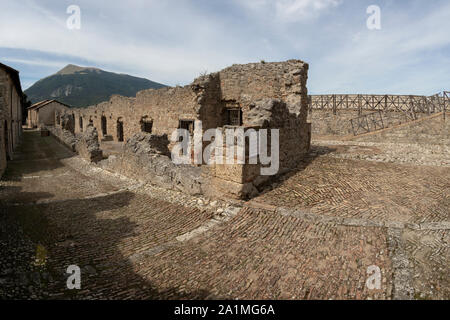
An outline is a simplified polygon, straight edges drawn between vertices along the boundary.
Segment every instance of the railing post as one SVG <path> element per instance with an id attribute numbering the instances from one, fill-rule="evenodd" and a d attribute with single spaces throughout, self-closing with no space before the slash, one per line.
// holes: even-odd
<path id="1" fill-rule="evenodd" d="M 334 95 L 332 96 L 333 106 L 333 114 L 335 115 L 337 114 L 336 109 L 337 109 L 336 104 L 336 95 Z"/>
<path id="2" fill-rule="evenodd" d="M 430 106 L 430 104 L 428 100 L 427 97 L 423 96 L 422 99 L 422 103 L 426 106 L 427 110 L 428 117 L 431 113 Z"/>
<path id="3" fill-rule="evenodd" d="M 450 97 L 446 94 L 448 93 L 444 91 L 443 96 L 443 117 L 445 122 L 446 118 L 446 105 L 447 99 Z"/>
<path id="4" fill-rule="evenodd" d="M 358 104 L 358 115 L 361 116 L 362 112 L 361 97 L 362 96 L 358 94 L 357 96 Z"/>
<path id="5" fill-rule="evenodd" d="M 414 107 L 415 109 L 413 97 L 412 95 L 409 96 L 410 104 L 410 112 L 413 119 L 415 118 Z"/>
<path id="6" fill-rule="evenodd" d="M 352 130 L 355 137 L 356 135 L 356 133 L 353 122 L 353 119 L 350 120 L 352 126 Z"/>

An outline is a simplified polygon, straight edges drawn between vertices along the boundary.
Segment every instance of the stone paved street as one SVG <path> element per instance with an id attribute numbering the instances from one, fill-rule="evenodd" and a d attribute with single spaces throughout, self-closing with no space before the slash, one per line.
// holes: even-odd
<path id="1" fill-rule="evenodd" d="M 449 265 L 450 227 L 450 168 L 446 164 L 419 166 L 409 162 L 346 158 L 349 148 L 336 143 L 318 143 L 298 170 L 281 179 L 259 196 L 247 202 L 213 201 L 138 183 L 89 164 L 63 147 L 51 137 L 40 137 L 38 132 L 25 131 L 22 143 L 0 184 L 0 299 L 22 298 L 69 299 L 197 299 L 201 298 L 274 299 L 389 299 L 404 298 L 427 299 L 450 299 Z M 78 265 L 82 271 L 81 290 L 66 290 L 66 270 L 69 265 Z M 368 267 L 374 265 L 381 269 L 381 289 L 370 290 L 366 285 Z M 357 154 L 368 154 L 367 145 L 350 149 Z M 378 152 L 374 146 L 369 152 Z"/>

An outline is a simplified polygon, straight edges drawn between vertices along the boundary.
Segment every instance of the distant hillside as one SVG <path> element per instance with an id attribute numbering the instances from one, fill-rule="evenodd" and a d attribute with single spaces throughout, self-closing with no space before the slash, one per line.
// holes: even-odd
<path id="1" fill-rule="evenodd" d="M 157 89 L 165 87 L 165 85 L 148 80 L 149 79 L 139 78 L 124 74 L 118 74 L 101 70 L 102 69 L 82 67 L 70 64 L 55 74 L 38 81 L 32 86 L 24 91 L 30 101 L 34 103 L 47 99 L 54 99 L 74 107 L 84 107 L 99 103 L 103 101 L 107 101 L 112 95 L 116 94 L 130 97 L 134 97 L 138 91 L 152 88 Z"/>

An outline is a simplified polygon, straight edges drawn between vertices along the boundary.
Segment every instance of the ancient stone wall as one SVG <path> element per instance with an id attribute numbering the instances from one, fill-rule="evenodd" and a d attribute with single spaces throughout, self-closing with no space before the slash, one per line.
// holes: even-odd
<path id="1" fill-rule="evenodd" d="M 382 130 L 382 131 L 357 137 L 353 140 L 367 142 L 382 142 L 397 143 L 401 144 L 405 143 L 409 144 L 413 143 L 416 144 L 431 145 L 450 146 L 450 113 L 447 113 L 447 116 L 445 120 L 441 113 L 428 117 L 423 117 L 421 120 L 409 123 L 386 130 Z"/>
<path id="2" fill-rule="evenodd" d="M 370 114 L 376 112 L 372 110 L 365 110 L 360 113 L 358 110 L 337 110 L 335 114 L 332 110 L 318 110 L 314 109 L 308 113 L 308 120 L 311 124 L 313 138 L 317 138 L 323 136 L 348 136 L 353 134 L 352 124 L 350 120 L 355 119 L 362 115 Z M 411 115 L 403 112 L 381 112 L 382 121 L 385 128 L 399 125 L 411 121 Z M 424 118 L 430 116 L 426 113 L 415 113 L 414 116 L 418 119 Z"/>
<path id="3" fill-rule="evenodd" d="M 92 125 L 87 127 L 86 131 L 80 134 L 75 135 L 68 130 L 64 129 L 59 126 L 54 126 L 42 127 L 50 131 L 51 134 L 61 143 L 72 151 L 77 153 L 86 160 L 90 162 L 98 162 L 103 160 L 103 155 L 98 140 L 98 134 L 95 128 Z"/>
<path id="4" fill-rule="evenodd" d="M 22 124 L 21 93 L 20 84 L 14 82 L 13 75 L 16 71 L 11 70 L 7 67 L 0 67 L 0 119 L 1 123 L 0 128 L 1 132 L 0 137 L 0 176 L 1 176 L 6 167 L 6 162 L 12 158 L 14 150 L 17 146 L 19 144 L 22 133 Z"/>
<path id="5" fill-rule="evenodd" d="M 88 126 L 86 130 L 81 134 L 79 134 L 78 141 L 75 146 L 76 151 L 85 159 L 90 162 L 98 162 L 103 160 L 103 155 L 99 145 L 98 136 L 97 130 L 92 126 Z"/>
<path id="6" fill-rule="evenodd" d="M 109 137 L 114 141 L 120 142 L 124 142 L 134 134 L 142 131 L 142 121 L 152 122 L 152 133 L 159 134 L 166 134 L 178 128 L 180 119 L 196 119 L 197 115 L 194 109 L 195 103 L 195 95 L 189 86 L 185 87 L 167 88 L 156 90 L 151 89 L 138 92 L 136 98 L 131 98 L 119 96 L 113 96 L 110 101 L 86 108 L 81 108 L 68 110 L 74 115 L 75 121 L 75 133 L 82 133 L 90 123 L 96 127 L 99 133 L 101 139 Z M 122 122 L 123 133 L 121 136 L 118 132 L 120 125 L 118 124 Z"/>
<path id="7" fill-rule="evenodd" d="M 329 136 L 333 135 L 338 136 L 345 136 L 353 134 L 352 128 L 350 120 L 356 118 L 360 115 L 358 111 L 338 110 L 335 115 L 332 110 L 313 110 L 309 114 L 309 118 L 308 120 L 311 124 L 311 129 L 313 137 L 318 136 Z M 362 114 L 366 114 L 370 112 L 365 112 Z"/>
<path id="8" fill-rule="evenodd" d="M 0 177 L 2 176 L 6 168 L 7 163 L 7 159 L 6 155 L 7 151 L 5 132 L 5 131 L 8 132 L 5 128 L 6 124 L 6 122 L 3 109 L 6 103 L 5 102 L 2 93 L 2 89 L 0 86 Z"/>
<path id="9" fill-rule="evenodd" d="M 308 64 L 298 60 L 291 60 L 283 63 L 263 63 L 232 66 L 219 72 L 218 76 L 220 83 L 220 112 L 212 113 L 223 124 L 218 127 L 227 128 L 226 110 L 236 108 L 242 110 L 242 127 L 245 131 L 252 130 L 268 129 L 269 136 L 267 150 L 271 149 L 270 129 L 279 129 L 279 169 L 277 175 L 281 174 L 296 167 L 298 163 L 309 150 L 311 134 L 311 126 L 306 122 L 308 102 L 306 83 L 307 79 Z M 240 198 L 249 198 L 258 193 L 258 188 L 267 181 L 272 180 L 273 176 L 261 174 L 261 164 L 247 164 L 249 156 L 247 155 L 246 164 L 218 164 L 204 168 L 204 175 L 209 176 L 207 190 L 211 193 L 224 194 L 228 196 Z M 224 146 L 224 158 L 228 151 Z M 244 148 L 249 149 L 248 141 Z"/>
<path id="10" fill-rule="evenodd" d="M 204 193 L 203 184 L 201 173 L 201 168 L 188 165 L 175 165 L 168 154 L 167 146 L 168 142 L 167 137 L 163 136 L 158 136 L 145 133 L 136 133 L 124 144 L 122 153 L 116 156 L 112 156 L 102 164 L 106 169 L 114 171 L 130 178 L 160 186 L 169 189 L 176 190 L 190 194 L 195 195 Z"/>
<path id="11" fill-rule="evenodd" d="M 280 129 L 280 162 L 284 171 L 295 166 L 309 149 L 310 137 L 310 125 L 306 122 L 308 102 L 306 85 L 308 65 L 300 60 L 290 60 L 285 62 L 265 63 L 255 63 L 244 65 L 234 65 L 221 71 L 197 78 L 189 86 L 140 91 L 135 98 L 114 96 L 108 101 L 87 108 L 67 109 L 57 116 L 56 122 L 65 126 L 76 134 L 81 134 L 90 123 L 96 128 L 103 143 L 107 141 L 126 142 L 136 134 L 145 132 L 160 136 L 166 135 L 169 141 L 173 132 L 184 125 L 192 129 L 191 134 L 195 133 L 201 136 L 207 129 L 231 127 L 256 127 L 252 122 L 259 112 L 266 112 L 268 116 L 268 127 Z M 227 177 L 226 172 L 235 171 L 239 176 L 250 170 L 245 165 L 241 168 L 223 167 L 225 174 L 219 175 L 213 174 L 210 178 L 216 181 L 217 186 L 221 184 L 220 177 Z M 237 176 L 234 195 L 245 198 L 249 193 L 245 183 L 254 183 L 250 181 L 244 183 Z M 140 162 L 133 153 L 127 152 L 134 164 L 126 164 L 125 158 L 120 167 L 129 166 L 126 170 L 134 171 L 133 165 Z M 203 176 L 207 181 L 210 171 L 203 165 Z M 167 148 L 171 150 L 175 142 L 169 142 Z M 152 156 L 153 161 L 161 160 Z M 203 124 L 200 128 L 198 120 Z M 151 169 L 152 164 L 146 166 Z M 266 107 L 260 108 L 260 104 Z M 192 168 L 197 172 L 198 168 Z M 178 175 L 172 174 L 172 178 Z"/>
<path id="12" fill-rule="evenodd" d="M 220 77 L 221 99 L 224 103 L 233 106 L 236 102 L 243 110 L 244 125 L 247 118 L 247 112 L 250 105 L 254 102 L 265 98 L 276 99 L 280 99 L 286 103 L 291 113 L 299 115 L 301 120 L 306 122 L 308 102 L 307 82 L 309 65 L 299 60 L 289 60 L 289 61 L 277 63 L 255 63 L 244 65 L 234 65 L 219 72 Z"/>
<path id="13" fill-rule="evenodd" d="M 278 99 L 264 99 L 250 105 L 245 126 L 240 127 L 247 137 L 251 137 L 251 132 L 258 133 L 265 129 L 267 133 L 267 156 L 271 156 L 275 137 L 272 129 L 278 133 L 279 153 L 275 158 L 278 163 L 275 168 L 276 172 L 274 175 L 262 173 L 263 168 L 269 169 L 273 164 L 263 165 L 259 162 L 252 165 L 249 160 L 255 156 L 251 154 L 251 140 L 244 140 L 245 164 L 227 164 L 228 147 L 224 145 L 222 161 L 220 163 L 203 167 L 205 176 L 209 176 L 209 180 L 205 178 L 208 184 L 207 193 L 212 194 L 216 193 L 238 198 L 247 198 L 255 196 L 265 183 L 272 180 L 274 176 L 287 172 L 295 168 L 309 150 L 311 133 L 309 124 L 304 123 L 296 114 L 290 112 L 286 103 Z M 222 141 L 226 141 L 226 131 L 230 127 L 224 127 Z M 234 154 L 238 153 L 241 149 L 235 148 Z"/>
<path id="14" fill-rule="evenodd" d="M 45 129 L 49 130 L 52 136 L 54 136 L 58 141 L 71 150 L 71 151 L 76 152 L 76 145 L 78 141 L 76 137 L 69 131 L 64 129 L 59 126 L 47 126 L 49 127 L 45 127 Z"/>

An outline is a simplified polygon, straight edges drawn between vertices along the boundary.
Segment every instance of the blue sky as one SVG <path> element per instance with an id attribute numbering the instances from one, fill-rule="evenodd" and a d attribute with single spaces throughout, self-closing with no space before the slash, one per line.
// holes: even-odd
<path id="1" fill-rule="evenodd" d="M 450 1 L 446 0 L 181 0 L 76 1 L 53 0 L 3 0 L 0 15 L 0 61 L 19 70 L 24 88 L 28 87 L 41 78 L 54 73 L 69 63 L 139 76 L 170 85 L 186 85 L 204 71 L 213 72 L 235 63 L 300 59 L 310 63 L 308 86 L 310 94 L 334 93 L 424 94 L 430 95 L 450 88 Z M 81 8 L 81 29 L 71 31 L 66 27 L 67 7 L 74 4 Z M 365 24 L 369 16 L 365 11 L 370 4 L 381 8 L 381 30 L 369 30 Z"/>

